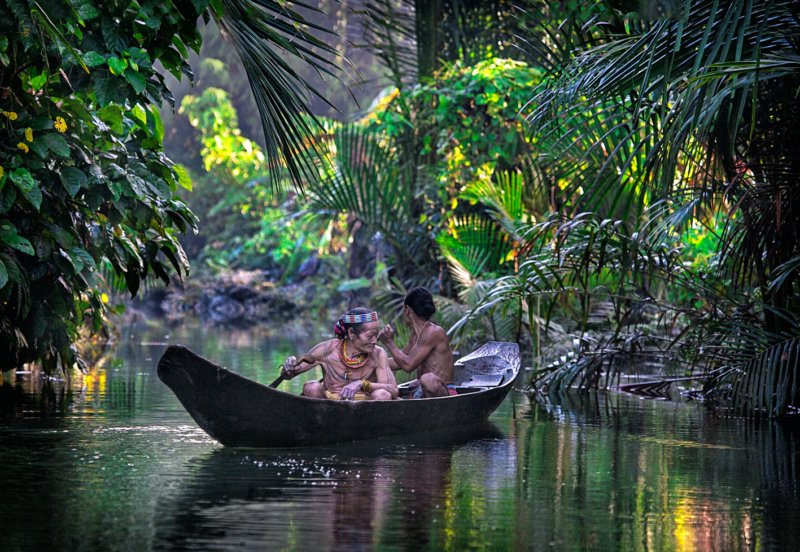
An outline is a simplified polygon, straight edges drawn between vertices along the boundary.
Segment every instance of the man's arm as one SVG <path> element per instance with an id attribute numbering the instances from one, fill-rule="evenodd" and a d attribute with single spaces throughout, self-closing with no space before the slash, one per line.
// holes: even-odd
<path id="1" fill-rule="evenodd" d="M 397 347 L 390 336 L 385 336 L 382 340 L 391 353 L 397 368 L 409 373 L 415 370 L 428 356 L 438 344 L 441 338 L 434 331 L 433 335 L 430 335 L 420 343 L 416 344 L 412 347 L 407 346 L 407 352 Z"/>
<path id="2" fill-rule="evenodd" d="M 321 363 L 327 353 L 326 352 L 328 341 L 316 345 L 299 359 L 293 356 L 287 358 L 283 365 L 283 371 L 287 378 L 291 379 L 298 375 L 307 371 Z"/>
<path id="3" fill-rule="evenodd" d="M 393 399 L 397 398 L 399 393 L 394 375 L 390 368 L 388 354 L 384 351 L 380 352 L 378 367 L 376 371 L 376 375 L 377 383 L 372 383 L 371 385 L 372 389 L 384 389 L 390 393 Z"/>

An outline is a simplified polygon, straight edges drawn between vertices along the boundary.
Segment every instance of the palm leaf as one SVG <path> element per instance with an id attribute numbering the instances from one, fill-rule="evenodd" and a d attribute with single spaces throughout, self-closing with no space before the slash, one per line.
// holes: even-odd
<path id="1" fill-rule="evenodd" d="M 508 258 L 512 248 L 508 238 L 496 222 L 478 214 L 472 214 L 467 216 L 457 217 L 451 223 L 451 233 L 442 234 L 437 237 L 437 241 L 445 258 L 455 260 L 472 275 L 479 275 L 485 272 L 496 271 L 504 261 Z"/>
<path id="2" fill-rule="evenodd" d="M 736 414 L 772 417 L 783 417 L 795 413 L 800 405 L 800 336 L 795 335 L 764 348 L 760 348 L 746 360 L 732 365 L 722 371 L 707 383 L 703 390 L 704 397 L 713 401 L 719 407 L 732 409 Z"/>
<path id="3" fill-rule="evenodd" d="M 633 184 L 653 193 L 663 198 L 672 190 L 677 170 L 687 162 L 701 166 L 695 172 L 710 184 L 722 158 L 734 156 L 734 141 L 711 138 L 741 127 L 747 113 L 744 106 L 758 80 L 753 77 L 757 69 L 746 78 L 742 78 L 743 65 L 782 46 L 780 38 L 789 16 L 787 2 L 742 1 L 724 3 L 692 1 L 687 16 L 677 21 L 665 20 L 642 26 L 640 33 L 608 42 L 580 54 L 532 103 L 539 104 L 531 120 L 540 135 L 559 138 L 562 149 L 574 152 L 567 158 L 579 160 L 591 174 L 577 183 L 591 197 L 598 193 L 608 196 L 609 186 L 624 167 L 636 168 L 631 174 Z M 723 156 L 707 155 L 711 143 Z M 738 67 L 739 75 L 724 71 L 729 66 Z M 569 165 L 561 165 L 570 177 Z M 587 117 L 586 113 L 596 113 L 597 117 Z M 620 200 L 612 198 L 612 206 Z M 566 124 L 566 133 L 559 130 Z M 639 202 L 646 198 L 639 193 Z"/>
<path id="4" fill-rule="evenodd" d="M 373 232 L 380 232 L 403 264 L 409 267 L 423 267 L 430 255 L 430 241 L 417 224 L 412 212 L 414 198 L 412 194 L 413 187 L 409 167 L 399 161 L 397 151 L 379 129 L 362 127 L 354 123 L 334 128 L 329 145 L 329 152 L 320 176 L 308 182 L 310 206 L 313 210 L 329 213 L 347 213 L 354 216 L 370 227 Z"/>
<path id="5" fill-rule="evenodd" d="M 301 2 L 286 2 L 275 0 L 221 0 L 222 11 L 217 18 L 221 31 L 230 39 L 241 58 L 251 85 L 264 129 L 266 150 L 274 169 L 271 174 L 276 185 L 284 167 L 298 187 L 302 189 L 304 182 L 316 172 L 311 156 L 302 154 L 308 150 L 318 153 L 318 147 L 313 138 L 319 130 L 318 122 L 308 113 L 308 96 L 315 95 L 326 101 L 319 91 L 314 91 L 289 63 L 289 58 L 297 58 L 321 73 L 336 79 L 337 70 L 332 61 L 336 52 L 329 43 L 317 37 L 315 33 L 325 34 L 331 32 L 307 21 L 295 8 L 313 9 Z"/>

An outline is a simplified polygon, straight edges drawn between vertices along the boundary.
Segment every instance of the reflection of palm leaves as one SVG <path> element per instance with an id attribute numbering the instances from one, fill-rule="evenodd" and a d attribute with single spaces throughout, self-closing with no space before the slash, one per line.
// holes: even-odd
<path id="1" fill-rule="evenodd" d="M 344 125 L 334 131 L 328 166 L 319 180 L 309 183 L 310 204 L 313 209 L 334 213 L 348 213 L 365 223 L 374 231 L 379 231 L 392 247 L 401 260 L 419 266 L 423 265 L 429 251 L 429 240 L 420 230 L 412 215 L 413 198 L 410 173 L 405 165 L 400 163 L 394 150 L 380 131 L 352 125 Z"/>

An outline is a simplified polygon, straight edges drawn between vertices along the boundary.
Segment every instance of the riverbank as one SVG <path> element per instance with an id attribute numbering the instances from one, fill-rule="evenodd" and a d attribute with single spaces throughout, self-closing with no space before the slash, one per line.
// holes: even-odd
<path id="1" fill-rule="evenodd" d="M 197 318 L 208 324 L 230 327 L 247 327 L 257 325 L 273 325 L 284 322 L 301 320 L 318 322 L 335 319 L 350 303 L 359 297 L 341 293 L 324 281 L 309 279 L 286 285 L 280 285 L 270 279 L 265 272 L 256 270 L 224 273 L 215 278 L 201 277 L 188 279 L 179 285 L 149 289 L 141 297 L 126 303 L 126 317 L 158 317 L 175 324 L 188 317 Z"/>

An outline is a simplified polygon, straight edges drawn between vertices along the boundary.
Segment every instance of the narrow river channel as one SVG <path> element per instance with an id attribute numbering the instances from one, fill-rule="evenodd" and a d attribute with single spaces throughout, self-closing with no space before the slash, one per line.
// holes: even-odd
<path id="1" fill-rule="evenodd" d="M 158 377 L 154 367 L 167 344 L 182 343 L 217 363 L 265 384 L 273 380 L 284 357 L 304 351 L 318 336 L 299 334 L 291 338 L 276 338 L 255 330 L 228 330 L 189 323 L 173 328 L 157 325 L 126 326 L 110 360 L 85 377 L 76 372 L 69 385 L 56 383 L 46 390 L 34 373 L 0 375 L 0 495 L 3 505 L 0 550 L 118 551 L 164 550 L 684 550 L 793 550 L 800 544 L 800 432 L 780 425 L 714 417 L 698 404 L 648 400 L 617 394 L 566 399 L 559 404 L 540 405 L 514 392 L 483 427 L 441 435 L 416 436 L 303 449 L 225 449 L 201 431 Z M 306 376 L 281 385 L 298 393 Z"/>

